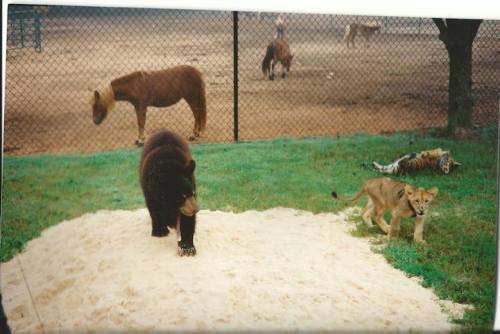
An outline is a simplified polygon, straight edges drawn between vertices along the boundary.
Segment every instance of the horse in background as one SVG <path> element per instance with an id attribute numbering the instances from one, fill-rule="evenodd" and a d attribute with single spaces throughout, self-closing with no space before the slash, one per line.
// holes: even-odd
<path id="1" fill-rule="evenodd" d="M 365 39 L 365 46 L 369 48 L 369 41 L 372 36 L 375 32 L 379 32 L 381 28 L 381 24 L 375 21 L 369 22 L 365 24 L 353 23 L 346 25 L 344 39 L 347 44 L 348 49 L 350 42 L 355 49 L 355 45 L 354 41 L 357 34 L 360 33 Z"/>
<path id="2" fill-rule="evenodd" d="M 286 27 L 285 24 L 284 19 L 280 16 L 282 15 L 278 15 L 277 19 L 275 20 L 275 24 L 277 31 L 276 38 L 279 39 L 284 39 L 284 32 Z"/>
<path id="3" fill-rule="evenodd" d="M 275 39 L 269 43 L 267 47 L 265 56 L 262 62 L 262 71 L 265 76 L 269 76 L 269 80 L 274 80 L 274 68 L 277 62 L 280 62 L 282 66 L 282 78 L 285 78 L 287 73 L 290 71 L 291 63 L 293 56 L 290 51 L 289 46 L 285 40 L 279 39 Z"/>
<path id="4" fill-rule="evenodd" d="M 171 68 L 157 71 L 137 71 L 114 80 L 102 91 L 95 90 L 91 102 L 93 110 L 93 120 L 96 125 L 100 125 L 113 108 L 116 101 L 126 101 L 134 105 L 138 124 L 138 137 L 135 143 L 139 146 L 143 145 L 145 140 L 144 131 L 146 120 L 147 106 L 160 107 L 167 107 L 175 104 L 183 99 L 189 104 L 194 116 L 194 123 L 193 136 L 189 137 L 189 141 L 200 137 L 202 131 L 206 128 L 206 101 L 205 84 L 200 71 L 190 65 L 180 65 Z"/>

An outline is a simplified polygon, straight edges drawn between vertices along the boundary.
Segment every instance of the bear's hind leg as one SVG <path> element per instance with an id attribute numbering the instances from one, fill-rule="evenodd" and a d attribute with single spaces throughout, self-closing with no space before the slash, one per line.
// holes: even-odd
<path id="1" fill-rule="evenodd" d="M 168 220 L 168 216 L 164 208 L 152 201 L 147 201 L 147 207 L 149 211 L 152 221 L 152 236 L 157 237 L 163 237 L 168 236 L 169 232 L 167 225 Z"/>
<path id="2" fill-rule="evenodd" d="M 163 237 L 168 236 L 169 232 L 167 225 L 163 222 L 166 221 L 160 217 L 157 216 L 159 215 L 152 215 L 152 236 L 157 237 Z"/>

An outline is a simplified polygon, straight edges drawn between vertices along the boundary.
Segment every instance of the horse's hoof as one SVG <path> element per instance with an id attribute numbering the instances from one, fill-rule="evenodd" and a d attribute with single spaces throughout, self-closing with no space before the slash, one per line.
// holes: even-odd
<path id="1" fill-rule="evenodd" d="M 284 74 L 282 74 L 282 78 L 285 79 L 286 77 L 286 75 Z"/>
<path id="2" fill-rule="evenodd" d="M 269 80 L 273 81 L 271 80 L 274 80 L 274 76 L 270 76 L 269 79 Z"/>
<path id="3" fill-rule="evenodd" d="M 197 138 L 195 136 L 191 136 L 189 137 L 188 138 L 189 141 L 193 141 Z"/>
<path id="4" fill-rule="evenodd" d="M 142 147 L 144 144 L 144 142 L 142 141 L 137 140 L 136 139 L 135 144 L 137 147 Z"/>

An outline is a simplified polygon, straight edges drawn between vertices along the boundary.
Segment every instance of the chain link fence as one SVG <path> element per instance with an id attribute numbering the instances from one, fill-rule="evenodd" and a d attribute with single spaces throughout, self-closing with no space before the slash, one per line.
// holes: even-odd
<path id="1" fill-rule="evenodd" d="M 444 45 L 438 38 L 438 30 L 431 19 L 273 13 L 237 13 L 237 23 L 232 12 L 52 6 L 41 7 L 10 5 L 7 25 L 6 98 L 4 152 L 11 155 L 53 152 L 88 152 L 133 147 L 137 134 L 137 123 L 134 106 L 120 101 L 99 127 L 92 122 L 91 99 L 95 89 L 106 87 L 113 79 L 135 71 L 164 69 L 180 64 L 188 64 L 200 69 L 205 80 L 207 99 L 207 128 L 199 142 L 232 142 L 236 135 L 239 140 L 265 139 L 277 137 L 337 136 L 354 132 L 378 133 L 446 126 L 448 94 L 448 56 Z M 496 126 L 498 118 L 498 89 L 500 82 L 500 23 L 496 21 L 483 21 L 473 46 L 473 72 L 474 124 L 480 126 Z M 147 108 L 146 136 L 161 128 L 169 128 L 187 137 L 192 134 L 193 116 L 186 102 L 182 101 L 167 108 Z M 268 43 L 276 37 L 278 14 L 284 23 L 284 39 L 289 45 L 293 59 L 288 77 L 281 79 L 281 64 L 275 65 L 276 79 L 270 80 L 264 76 L 261 67 Z M 353 23 L 372 25 L 378 24 L 380 28 L 367 42 L 360 32 L 349 47 L 344 39 L 347 25 Z M 23 32 L 20 28 L 19 12 L 23 12 Z"/>

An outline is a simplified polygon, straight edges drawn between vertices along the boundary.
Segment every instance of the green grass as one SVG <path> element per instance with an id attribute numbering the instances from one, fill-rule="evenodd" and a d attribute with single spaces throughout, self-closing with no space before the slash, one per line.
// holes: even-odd
<path id="1" fill-rule="evenodd" d="M 481 137 L 474 140 L 453 140 L 436 137 L 423 137 L 411 134 L 399 134 L 388 137 L 359 134 L 337 139 L 310 139 L 298 140 L 278 139 L 273 141 L 229 144 L 193 145 L 192 150 L 197 163 L 196 171 L 199 199 L 202 208 L 237 211 L 252 209 L 262 210 L 278 206 L 290 207 L 317 212 L 334 212 L 344 209 L 345 205 L 332 200 L 330 193 L 333 188 L 340 194 L 353 195 L 365 179 L 378 176 L 369 166 L 372 160 L 388 163 L 399 154 L 438 147 L 451 150 L 454 157 L 464 165 L 447 176 L 430 171 L 398 177 L 406 182 L 423 187 L 437 186 L 440 191 L 431 209 L 436 215 L 429 216 L 424 235 L 429 244 L 425 247 L 415 245 L 412 241 L 412 219 L 403 220 L 399 240 L 380 250 L 391 264 L 409 274 L 422 277 L 424 285 L 433 287 L 440 297 L 474 305 L 475 310 L 469 311 L 461 322 L 465 332 L 478 331 L 492 328 L 495 290 L 496 242 L 496 129 L 482 131 Z M 7 261 L 30 240 L 38 236 L 43 229 L 60 221 L 102 209 L 132 209 L 144 207 L 144 200 L 138 182 L 139 150 L 125 150 L 87 155 L 9 157 L 4 160 L 3 216 L 0 261 Z M 382 235 L 378 229 L 360 225 L 354 234 L 361 237 Z"/>

